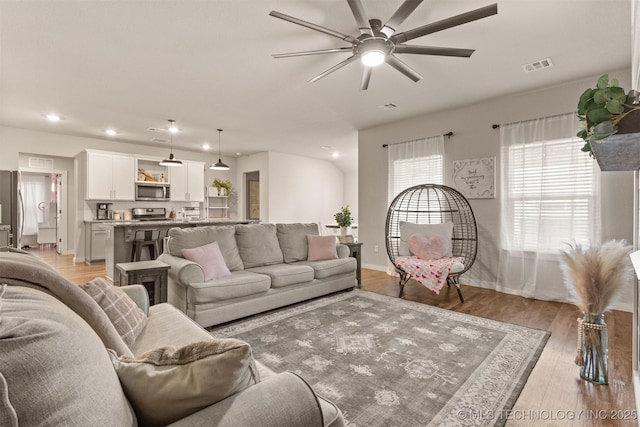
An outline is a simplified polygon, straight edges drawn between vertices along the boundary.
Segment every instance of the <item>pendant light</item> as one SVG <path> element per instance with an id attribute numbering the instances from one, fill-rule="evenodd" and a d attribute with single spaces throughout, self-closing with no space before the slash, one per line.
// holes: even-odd
<path id="1" fill-rule="evenodd" d="M 172 139 L 173 133 L 177 133 L 177 128 L 175 124 L 175 120 L 169 119 L 170 145 L 170 154 L 169 158 L 161 161 L 159 165 L 172 167 L 179 166 L 184 166 L 180 160 L 175 159 L 172 150 Z"/>
<path id="2" fill-rule="evenodd" d="M 219 158 L 217 163 L 211 165 L 209 169 L 212 170 L 229 170 L 230 168 L 229 166 L 222 162 L 220 153 L 221 139 L 221 135 L 222 129 L 216 129 L 219 133 Z"/>

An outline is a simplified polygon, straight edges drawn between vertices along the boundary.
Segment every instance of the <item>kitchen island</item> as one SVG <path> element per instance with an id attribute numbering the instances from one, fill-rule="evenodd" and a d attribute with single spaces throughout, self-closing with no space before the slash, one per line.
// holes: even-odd
<path id="1" fill-rule="evenodd" d="M 168 230 L 175 227 L 184 228 L 191 227 L 217 225 L 230 225 L 254 223 L 259 222 L 255 220 L 235 220 L 213 219 L 209 220 L 203 219 L 193 220 L 187 221 L 166 219 L 149 221 L 133 220 L 128 221 L 120 220 L 94 220 L 84 221 L 88 224 L 94 224 L 99 223 L 103 225 L 106 230 L 105 247 L 105 259 L 106 275 L 116 283 L 118 280 L 116 268 L 116 264 L 130 261 L 135 231 L 143 229 L 156 229 L 160 231 L 160 254 L 163 250 L 163 239 L 167 234 Z"/>

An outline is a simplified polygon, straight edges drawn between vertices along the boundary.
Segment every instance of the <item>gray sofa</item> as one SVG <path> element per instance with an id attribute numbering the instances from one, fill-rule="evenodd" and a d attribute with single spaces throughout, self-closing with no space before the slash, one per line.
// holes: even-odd
<path id="1" fill-rule="evenodd" d="M 97 333 L 96 320 L 87 318 L 97 313 L 104 314 L 100 306 L 80 290 L 81 295 L 69 296 L 76 292 L 77 286 L 69 284 L 51 268 L 34 256 L 0 252 L 0 426 L 137 426 L 140 420 L 124 393 L 105 346 L 104 330 Z M 330 402 L 317 396 L 304 380 L 291 373 L 275 374 L 256 362 L 261 378 L 260 382 L 170 424 L 174 426 L 279 426 L 344 426 L 341 412 Z M 145 328 L 129 348 L 134 357 L 153 349 L 169 345 L 180 347 L 199 341 L 213 340 L 206 331 L 174 307 L 165 303 L 149 307 L 148 294 L 140 284 L 121 288 L 143 309 L 147 316 Z M 14 265 L 26 266 L 27 273 L 15 274 Z M 62 283 L 63 291 L 50 285 L 54 282 Z"/>
<path id="2" fill-rule="evenodd" d="M 167 296 L 168 302 L 178 308 L 202 326 L 208 327 L 346 289 L 352 289 L 356 284 L 356 259 L 349 257 L 349 247 L 337 244 L 337 258 L 318 261 L 308 261 L 307 235 L 318 235 L 318 224 L 241 224 L 233 226 L 215 226 L 171 229 L 165 244 L 165 251 L 158 259 L 170 265 Z M 185 259 L 182 255 L 182 249 L 201 247 L 214 241 L 218 243 L 226 265 L 231 272 L 228 276 L 205 281 L 203 270 L 199 264 Z"/>

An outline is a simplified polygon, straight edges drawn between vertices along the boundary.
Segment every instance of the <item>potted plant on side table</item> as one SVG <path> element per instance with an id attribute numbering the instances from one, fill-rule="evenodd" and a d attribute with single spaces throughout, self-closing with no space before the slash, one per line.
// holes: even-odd
<path id="1" fill-rule="evenodd" d="M 606 73 L 598 79 L 596 88 L 587 88 L 579 98 L 577 115 L 581 123 L 582 129 L 576 134 L 586 142 L 581 151 L 587 152 L 596 158 L 601 170 L 605 171 L 640 170 L 640 100 L 638 92 L 632 90 L 627 95 L 624 89 L 620 87 L 617 79 L 610 79 Z"/>
<path id="2" fill-rule="evenodd" d="M 342 243 L 348 241 L 347 237 L 348 231 L 348 227 L 350 227 L 353 219 L 351 215 L 350 209 L 348 205 L 341 207 L 340 211 L 334 214 L 334 218 L 340 228 L 340 234 L 339 241 Z"/>

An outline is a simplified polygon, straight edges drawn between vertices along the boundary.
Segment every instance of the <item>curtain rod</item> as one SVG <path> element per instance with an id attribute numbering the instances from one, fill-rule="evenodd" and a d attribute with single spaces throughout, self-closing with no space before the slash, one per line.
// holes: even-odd
<path id="1" fill-rule="evenodd" d="M 574 114 L 577 112 L 570 112 L 568 113 L 563 113 L 549 116 L 541 117 L 541 118 L 525 120 L 508 123 L 504 123 L 503 125 L 510 125 L 523 123 L 535 120 L 542 119 L 546 119 L 558 117 L 563 116 L 569 114 Z M 493 124 L 491 129 L 496 129 L 500 127 L 502 125 L 498 124 Z"/>
<path id="2" fill-rule="evenodd" d="M 418 141 L 417 140 L 416 138 L 415 140 L 405 141 L 395 143 L 387 144 L 383 144 L 382 147 L 385 148 L 389 146 L 389 145 L 393 145 L 405 143 L 414 141 Z M 443 137 L 446 136 L 448 140 L 452 135 L 453 137 L 453 133 L 454 132 L 450 131 L 449 132 L 442 135 Z"/>

